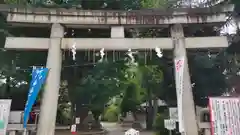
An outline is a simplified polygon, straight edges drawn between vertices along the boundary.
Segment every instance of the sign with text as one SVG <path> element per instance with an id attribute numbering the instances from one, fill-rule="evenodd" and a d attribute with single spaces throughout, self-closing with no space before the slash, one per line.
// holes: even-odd
<path id="1" fill-rule="evenodd" d="M 170 119 L 177 121 L 178 121 L 178 111 L 177 107 L 170 107 L 169 110 L 169 115 Z"/>
<path id="2" fill-rule="evenodd" d="M 239 135 L 240 131 L 240 98 L 226 97 L 210 97 L 209 100 L 210 115 L 211 127 L 211 131 L 212 135 Z"/>
<path id="3" fill-rule="evenodd" d="M 164 127 L 169 130 L 174 130 L 176 127 L 176 121 L 171 119 L 165 119 L 164 122 Z"/>
<path id="4" fill-rule="evenodd" d="M 76 128 L 77 130 L 76 124 L 72 124 L 74 125 L 71 125 L 71 132 L 72 134 L 76 134 Z"/>
<path id="5" fill-rule="evenodd" d="M 174 59 L 175 71 L 175 79 L 176 87 L 177 99 L 178 115 L 179 128 L 179 132 L 184 132 L 184 128 L 183 113 L 183 104 L 182 106 L 183 102 L 183 82 L 184 66 L 184 57 L 178 57 Z"/>
<path id="6" fill-rule="evenodd" d="M 75 124 L 80 124 L 80 117 L 76 117 L 75 120 Z"/>
<path id="7" fill-rule="evenodd" d="M 7 128 L 10 111 L 11 105 L 11 100 L 0 100 L 0 135 L 6 135 Z"/>

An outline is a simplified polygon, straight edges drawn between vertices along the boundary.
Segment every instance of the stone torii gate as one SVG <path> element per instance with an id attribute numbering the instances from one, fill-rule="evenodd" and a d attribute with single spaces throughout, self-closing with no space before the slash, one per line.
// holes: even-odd
<path id="1" fill-rule="evenodd" d="M 163 49 L 174 49 L 174 57 L 183 57 L 185 58 L 183 79 L 184 78 L 183 108 L 184 120 L 184 127 L 187 135 L 198 135 L 198 128 L 196 120 L 193 98 L 186 53 L 186 48 L 219 48 L 228 47 L 228 43 L 226 37 L 222 36 L 206 37 L 184 37 L 183 27 L 190 25 L 197 25 L 201 26 L 210 25 L 214 26 L 224 24 L 226 21 L 228 13 L 233 11 L 233 5 L 228 5 L 224 7 L 217 7 L 210 9 L 206 8 L 184 9 L 180 9 L 164 11 L 155 10 L 147 11 L 105 11 L 101 10 L 97 11 L 84 10 L 68 9 L 25 8 L 17 7 L 9 7 L 5 5 L 0 5 L 0 9 L 7 11 L 7 22 L 12 25 L 17 26 L 27 26 L 31 25 L 35 27 L 46 27 L 51 26 L 51 34 L 49 38 L 11 37 L 6 37 L 5 48 L 8 49 L 36 50 L 48 50 L 47 67 L 51 69 L 48 76 L 45 89 L 42 103 L 37 135 L 54 135 L 59 90 L 61 71 L 62 61 L 61 57 L 62 49 L 70 49 L 75 42 L 77 50 L 92 49 L 118 50 L 139 49 L 153 49 L 156 47 Z M 125 38 L 124 28 L 140 28 L 142 27 L 171 27 L 170 32 L 172 37 L 166 38 Z M 111 38 L 64 38 L 64 27 L 87 28 L 111 28 Z"/>

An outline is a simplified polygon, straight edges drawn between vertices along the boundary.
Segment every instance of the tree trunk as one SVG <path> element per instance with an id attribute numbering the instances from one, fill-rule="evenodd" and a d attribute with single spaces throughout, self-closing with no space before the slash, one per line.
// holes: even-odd
<path id="1" fill-rule="evenodd" d="M 152 100 L 154 100 L 153 103 L 153 125 L 155 125 L 155 121 L 158 111 L 158 98 L 156 97 Z"/>
<path id="2" fill-rule="evenodd" d="M 75 123 L 76 115 L 76 104 L 75 103 L 71 101 L 71 122 L 74 123 Z"/>
<path id="3" fill-rule="evenodd" d="M 146 126 L 147 130 L 152 130 L 153 126 L 153 111 L 152 98 L 152 94 L 149 89 L 148 91 L 147 89 L 148 93 L 148 105 L 146 111 L 146 116 L 147 114 L 146 119 Z"/>
<path id="4" fill-rule="evenodd" d="M 102 126 L 100 122 L 99 118 L 101 114 L 102 113 L 93 113 L 93 115 L 95 122 L 93 125 L 94 127 L 94 129 L 102 129 Z"/>

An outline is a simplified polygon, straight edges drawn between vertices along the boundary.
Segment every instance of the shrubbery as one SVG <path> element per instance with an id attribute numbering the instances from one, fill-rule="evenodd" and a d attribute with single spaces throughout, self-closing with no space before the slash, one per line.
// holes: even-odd
<path id="1" fill-rule="evenodd" d="M 114 105 L 110 105 L 106 110 L 103 117 L 103 120 L 110 122 L 117 122 L 118 121 L 119 109 L 118 107 Z"/>
<path id="2" fill-rule="evenodd" d="M 156 135 L 167 135 L 168 134 L 168 130 L 165 128 L 164 127 L 164 119 L 168 118 L 166 117 L 168 116 L 164 113 L 160 113 L 162 114 L 158 113 L 156 117 L 154 127 L 156 131 Z"/>

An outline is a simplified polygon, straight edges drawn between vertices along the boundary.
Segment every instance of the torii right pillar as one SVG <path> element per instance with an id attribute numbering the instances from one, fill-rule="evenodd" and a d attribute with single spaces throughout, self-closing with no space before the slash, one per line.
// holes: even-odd
<path id="1" fill-rule="evenodd" d="M 181 24 L 174 24 L 171 28 L 171 35 L 173 40 L 174 52 L 174 59 L 177 58 L 184 58 L 183 68 L 184 66 L 183 73 L 183 82 L 182 87 L 183 85 L 182 105 L 183 125 L 184 130 L 183 134 L 186 135 L 198 135 L 198 129 L 196 117 L 195 108 L 192 91 L 192 87 L 191 82 L 189 70 L 187 57 L 186 52 L 185 41 L 183 28 Z M 176 73 L 175 74 L 175 80 L 176 86 L 178 82 L 176 82 L 177 78 Z"/>

